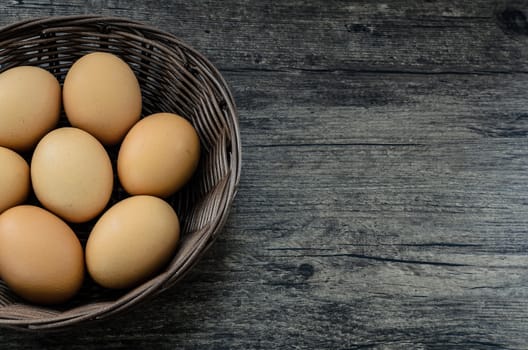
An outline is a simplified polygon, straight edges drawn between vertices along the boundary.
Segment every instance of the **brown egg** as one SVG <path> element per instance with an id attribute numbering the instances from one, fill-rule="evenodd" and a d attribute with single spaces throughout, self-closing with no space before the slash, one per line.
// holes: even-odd
<path id="1" fill-rule="evenodd" d="M 110 145 L 120 142 L 130 128 L 139 120 L 142 106 L 140 86 L 131 68 L 120 58 L 109 53 L 96 52 L 84 56 L 75 62 L 66 75 L 63 90 L 63 101 L 66 114 L 72 126 L 80 128 L 95 136 L 101 143 Z"/>
<path id="2" fill-rule="evenodd" d="M 85 222 L 95 217 L 104 209 L 110 198 L 113 188 L 113 172 L 110 159 L 104 147 L 92 136 L 86 132 L 76 128 L 67 127 L 54 130 L 46 135 L 39 143 L 34 152 L 31 163 L 31 180 L 35 194 L 44 207 L 63 218 L 71 222 Z"/>
<path id="3" fill-rule="evenodd" d="M 31 149 L 41 137 L 54 127 L 58 123 L 60 111 L 61 94 L 59 82 L 52 74 L 41 68 L 29 66 L 19 66 L 8 70 L 0 74 L 0 145 L 19 151 L 26 151 Z"/>
<path id="4" fill-rule="evenodd" d="M 167 197 L 179 190 L 190 179 L 198 164 L 200 155 L 200 140 L 193 126 L 184 118 L 175 114 L 167 113 L 157 113 L 140 120 L 127 134 L 120 148 L 118 159 L 118 174 L 121 184 L 128 193 L 135 195 L 152 195 L 160 197 Z"/>
<path id="5" fill-rule="evenodd" d="M 25 205 L 12 208 L 0 215 L 0 273 L 4 281 L 15 293 L 29 301 L 41 304 L 54 304 L 63 302 L 69 299 L 80 289 L 84 275 L 84 265 L 83 252 L 80 242 L 68 225 L 54 215 L 43 209 L 33 206 Z"/>
<path id="6" fill-rule="evenodd" d="M 11 207 L 15 206 L 24 202 L 28 196 L 30 185 L 29 167 L 26 161 L 22 157 L 12 150 L 0 146 L 0 213 L 1 213 Z"/>
<path id="7" fill-rule="evenodd" d="M 109 288 L 125 288 L 134 286 L 145 280 L 167 263 L 174 252 L 178 242 L 180 230 L 178 217 L 170 205 L 161 199 L 150 196 L 134 196 L 117 203 L 101 216 L 89 236 L 86 247 L 86 266 L 91 277 L 101 286 Z"/>

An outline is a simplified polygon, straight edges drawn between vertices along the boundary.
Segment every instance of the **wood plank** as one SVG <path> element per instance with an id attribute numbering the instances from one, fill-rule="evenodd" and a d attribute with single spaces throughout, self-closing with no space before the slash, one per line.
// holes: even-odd
<path id="1" fill-rule="evenodd" d="M 176 34 L 204 53 L 222 68 L 261 70 L 271 69 L 376 71 L 401 72 L 528 72 L 528 64 L 525 59 L 528 52 L 528 24 L 523 11 L 528 10 L 528 4 L 523 2 L 478 0 L 467 4 L 450 1 L 424 2 L 417 4 L 403 0 L 387 2 L 355 1 L 292 1 L 275 3 L 252 1 L 201 2 L 196 3 L 162 0 L 154 2 L 97 0 L 87 1 L 60 1 L 25 0 L 11 2 L 3 6 L 0 24 L 37 16 L 88 13 L 123 16 L 143 21 Z"/>
<path id="2" fill-rule="evenodd" d="M 442 143 L 512 138 L 524 145 L 523 138 L 528 133 L 528 121 L 526 109 L 528 75 L 516 75 L 508 78 L 497 75 L 478 75 L 462 76 L 455 74 L 437 75 L 425 74 L 415 75 L 401 74 L 383 75 L 366 73 L 342 73 L 330 72 L 278 73 L 270 72 L 255 74 L 227 71 L 224 75 L 231 83 L 241 115 L 240 123 L 244 134 L 243 140 L 245 147 L 305 144 L 356 144 L 370 143 L 431 145 Z"/>

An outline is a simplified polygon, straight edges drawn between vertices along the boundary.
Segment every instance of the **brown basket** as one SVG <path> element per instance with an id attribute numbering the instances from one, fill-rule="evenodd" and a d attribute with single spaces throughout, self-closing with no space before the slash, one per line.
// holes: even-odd
<path id="1" fill-rule="evenodd" d="M 11 293 L 4 283 L 0 281 L 0 325 L 26 330 L 59 329 L 91 320 L 102 319 L 128 308 L 146 298 L 162 292 L 176 283 L 185 275 L 214 240 L 227 218 L 229 208 L 235 196 L 240 174 L 241 148 L 236 109 L 232 96 L 219 72 L 199 53 L 170 34 L 140 23 L 121 18 L 93 16 L 70 16 L 45 18 L 20 22 L 0 29 L 0 72 L 18 65 L 32 65 L 44 68 L 53 73 L 62 83 L 69 68 L 74 61 L 89 52 L 102 51 L 114 53 L 126 61 L 134 70 L 141 86 L 143 97 L 143 116 L 158 112 L 173 112 L 188 118 L 198 131 L 201 140 L 202 150 L 199 168 L 190 183 L 182 190 L 168 200 L 181 218 L 182 238 L 177 251 L 169 265 L 156 276 L 133 290 L 119 291 L 104 290 L 96 285 L 87 277 L 79 295 L 66 305 L 50 308 L 39 307 L 25 302 Z M 72 226 L 84 245 L 93 222 L 87 224 Z M 110 205 L 127 196 L 118 186 L 114 191 Z M 114 163 L 116 158 L 117 148 L 108 150 Z M 61 125 L 67 125 L 67 119 L 62 114 Z"/>

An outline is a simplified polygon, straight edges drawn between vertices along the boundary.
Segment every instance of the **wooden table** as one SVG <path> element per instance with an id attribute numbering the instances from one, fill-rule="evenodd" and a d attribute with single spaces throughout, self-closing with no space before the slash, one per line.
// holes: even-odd
<path id="1" fill-rule="evenodd" d="M 0 349 L 135 349 L 528 349 L 528 71 L 528 1 L 274 1 L 143 1 L 17 0 L 0 4 L 0 25 L 36 16 L 93 13 L 130 17 L 174 33 L 206 55 L 222 72 L 232 89 L 239 107 L 243 149 L 243 176 L 230 219 L 218 241 L 183 283 L 158 298 L 111 320 L 66 333 L 34 335 L 5 330 L 0 331 Z"/>

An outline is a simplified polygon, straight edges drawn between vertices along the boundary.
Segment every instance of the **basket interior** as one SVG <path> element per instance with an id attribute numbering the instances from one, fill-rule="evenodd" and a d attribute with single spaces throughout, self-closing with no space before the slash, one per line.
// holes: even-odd
<path id="1" fill-rule="evenodd" d="M 85 319 L 102 318 L 126 308 L 145 297 L 159 292 L 177 282 L 195 262 L 212 240 L 224 221 L 238 181 L 237 158 L 238 140 L 235 110 L 231 96 L 218 72 L 198 53 L 168 34 L 140 24 L 120 19 L 108 19 L 92 17 L 46 19 L 14 25 L 0 30 L 0 72 L 16 66 L 25 65 L 39 66 L 53 73 L 62 84 L 70 66 L 80 57 L 94 51 L 110 52 L 125 60 L 132 68 L 141 86 L 143 101 L 142 117 L 158 112 L 169 112 L 176 113 L 190 120 L 199 134 L 202 148 L 199 167 L 192 179 L 183 189 L 166 200 L 173 206 L 181 221 L 182 237 L 178 250 L 172 261 L 160 273 L 133 290 L 110 290 L 99 287 L 87 276 L 79 294 L 67 304 L 44 308 L 29 304 L 12 294 L 0 280 L 0 324 L 6 325 L 37 328 L 55 327 L 74 323 Z M 83 245 L 97 218 L 87 223 L 71 225 Z M 109 206 L 127 197 L 116 176 L 114 190 Z M 113 164 L 115 174 L 118 146 L 107 148 Z M 69 126 L 68 122 L 62 110 L 59 126 Z M 29 201 L 38 204 L 34 194 Z M 28 162 L 31 157 L 29 153 L 24 155 Z"/>

